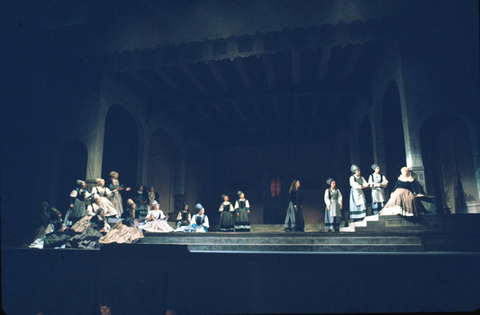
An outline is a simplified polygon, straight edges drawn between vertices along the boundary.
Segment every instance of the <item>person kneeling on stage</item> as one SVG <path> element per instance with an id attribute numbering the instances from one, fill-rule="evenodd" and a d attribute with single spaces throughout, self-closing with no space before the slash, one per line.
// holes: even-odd
<path id="1" fill-rule="evenodd" d="M 106 234 L 111 228 L 109 224 L 107 222 L 105 216 L 105 211 L 103 208 L 99 207 L 96 211 L 96 215 L 94 216 L 90 219 L 91 223 L 91 226 L 96 230 L 104 234 Z"/>
<path id="2" fill-rule="evenodd" d="M 198 214 L 193 215 L 189 226 L 185 228 L 185 232 L 198 232 L 203 233 L 208 232 L 209 226 L 209 221 L 207 215 L 205 215 L 205 210 L 202 205 L 199 203 L 194 207 L 198 210 Z"/>
<path id="3" fill-rule="evenodd" d="M 139 222 L 143 220 L 139 218 L 139 211 L 137 211 L 136 204 L 132 199 L 128 199 L 127 202 L 127 207 L 126 211 L 123 212 L 121 217 L 123 218 L 123 224 L 129 226 L 133 225 L 138 226 Z"/>
<path id="4" fill-rule="evenodd" d="M 191 220 L 191 215 L 189 211 L 188 210 L 188 204 L 185 202 L 184 201 L 183 208 L 178 214 L 177 217 L 177 223 L 176 225 L 177 229 L 181 227 L 185 227 L 189 225 Z"/>
<path id="5" fill-rule="evenodd" d="M 149 211 L 146 218 L 146 222 L 143 226 L 139 226 L 139 230 L 152 233 L 168 233 L 174 231 L 172 227 L 167 223 L 168 217 L 160 208 L 160 205 L 155 199 L 152 204 L 154 209 Z"/>

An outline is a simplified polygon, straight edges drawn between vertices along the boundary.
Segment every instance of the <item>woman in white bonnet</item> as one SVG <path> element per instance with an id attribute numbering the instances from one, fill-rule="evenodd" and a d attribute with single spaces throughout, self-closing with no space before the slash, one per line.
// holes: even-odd
<path id="1" fill-rule="evenodd" d="M 99 199 L 99 205 L 105 210 L 105 214 L 108 218 L 109 217 L 113 216 L 118 218 L 119 216 L 111 201 L 107 198 L 111 198 L 113 194 L 109 189 L 110 188 L 105 187 L 105 180 L 101 178 L 97 178 L 96 181 L 96 186 L 94 186 L 92 190 L 92 194 L 97 194 Z"/>
<path id="2" fill-rule="evenodd" d="M 325 205 L 326 203 L 325 213 L 324 228 L 330 232 L 335 231 L 339 231 L 339 227 L 341 220 L 341 212 L 343 199 L 340 190 L 336 188 L 336 181 L 330 178 L 325 181 L 330 187 L 326 189 L 324 197 Z"/>
<path id="3" fill-rule="evenodd" d="M 369 187 L 368 183 L 361 174 L 360 168 L 355 165 L 351 166 L 352 175 L 349 180 L 351 188 L 350 195 L 349 209 L 350 211 L 350 218 L 355 221 L 359 221 L 365 218 L 366 214 L 366 199 L 364 194 L 363 189 Z"/>
<path id="4" fill-rule="evenodd" d="M 385 176 L 380 173 L 380 166 L 377 164 L 373 164 L 371 167 L 374 173 L 369 176 L 368 182 L 372 190 L 372 214 L 374 215 L 378 213 L 378 211 L 384 207 L 386 199 L 385 194 L 385 189 L 388 185 L 388 181 Z"/>

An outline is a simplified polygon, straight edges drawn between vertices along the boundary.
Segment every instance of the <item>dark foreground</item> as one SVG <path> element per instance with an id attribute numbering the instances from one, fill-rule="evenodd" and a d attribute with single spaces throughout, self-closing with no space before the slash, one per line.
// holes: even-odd
<path id="1" fill-rule="evenodd" d="M 107 301 L 112 307 L 112 314 L 165 314 L 166 309 L 175 309 L 178 314 L 206 314 L 359 313 L 424 312 L 445 312 L 474 311 L 480 307 L 480 251 L 459 251 L 365 252 L 337 251 L 241 252 L 189 251 L 187 245 L 154 244 L 151 239 L 133 244 L 106 244 L 98 250 L 34 249 L 2 248 L 2 307 L 6 314 L 99 314 L 98 302 Z M 330 237 L 323 233 L 318 237 Z"/>

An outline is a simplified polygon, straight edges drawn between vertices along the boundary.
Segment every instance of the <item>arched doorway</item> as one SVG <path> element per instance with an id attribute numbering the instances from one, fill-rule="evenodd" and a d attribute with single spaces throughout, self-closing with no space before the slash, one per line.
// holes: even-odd
<path id="1" fill-rule="evenodd" d="M 57 181 L 58 188 L 56 196 L 56 203 L 53 205 L 65 215 L 70 203 L 70 194 L 73 189 L 76 188 L 76 180 L 80 179 L 85 180 L 87 166 L 88 152 L 84 143 L 77 139 L 76 139 L 63 146 L 60 156 L 59 175 Z"/>
<path id="2" fill-rule="evenodd" d="M 154 186 L 155 191 L 159 194 L 159 201 L 161 209 L 165 212 L 174 212 L 175 179 L 176 169 L 176 148 L 173 141 L 170 136 L 161 130 L 157 130 L 152 135 L 149 146 L 149 154 L 148 158 L 149 162 L 148 169 L 148 186 Z"/>
<path id="3" fill-rule="evenodd" d="M 119 173 L 119 179 L 120 183 L 127 187 L 131 187 L 134 192 L 137 184 L 137 177 L 138 141 L 138 127 L 132 115 L 123 107 L 119 105 L 112 105 L 108 111 L 106 116 L 102 170 L 102 176 L 105 180 L 107 186 L 110 182 L 110 172 L 115 171 Z M 127 202 L 124 196 L 123 201 Z"/>
<path id="4" fill-rule="evenodd" d="M 480 207 L 477 182 L 475 172 L 473 148 L 468 128 L 457 118 L 445 115 L 437 115 L 425 121 L 421 129 L 421 144 L 424 167 L 425 167 L 425 184 L 427 193 L 435 196 L 437 212 L 442 213 L 479 213 Z M 438 126 L 443 126 L 443 128 L 438 128 Z"/>
<path id="5" fill-rule="evenodd" d="M 405 140 L 404 137 L 403 122 L 400 99 L 398 88 L 396 83 L 392 81 L 387 88 L 382 105 L 382 117 L 383 133 L 385 153 L 385 172 L 391 179 L 395 178 L 399 175 L 401 167 L 406 166 Z"/>

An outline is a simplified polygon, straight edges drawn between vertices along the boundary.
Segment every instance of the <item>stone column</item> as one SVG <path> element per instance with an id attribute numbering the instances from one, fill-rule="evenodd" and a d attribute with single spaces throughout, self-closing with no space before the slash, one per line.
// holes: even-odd
<path id="1" fill-rule="evenodd" d="M 182 148 L 177 150 L 176 172 L 175 176 L 176 176 L 175 184 L 176 184 L 175 190 L 174 201 L 174 211 L 176 212 L 181 210 L 184 203 L 186 199 L 185 194 L 185 169 L 186 157 L 185 150 Z"/>
<path id="2" fill-rule="evenodd" d="M 100 103 L 98 110 L 98 114 L 93 117 L 90 124 L 87 124 L 85 130 L 87 130 L 85 143 L 87 147 L 88 152 L 87 169 L 86 179 L 89 183 L 93 181 L 97 178 L 101 176 L 102 169 L 103 153 L 104 142 L 105 124 L 106 114 L 108 109 L 102 97 Z"/>

